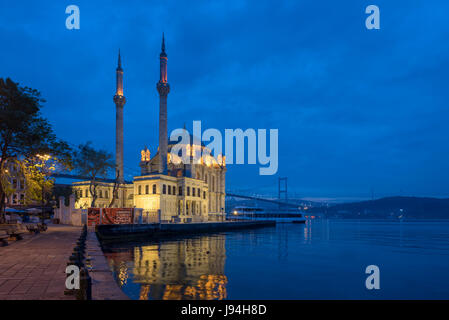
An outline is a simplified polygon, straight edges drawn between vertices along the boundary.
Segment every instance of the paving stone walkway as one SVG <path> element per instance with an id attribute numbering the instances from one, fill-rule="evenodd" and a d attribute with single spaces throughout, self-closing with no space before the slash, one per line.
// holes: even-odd
<path id="1" fill-rule="evenodd" d="M 58 225 L 50 225 L 47 231 L 36 235 L 25 235 L 23 240 L 10 242 L 8 246 L 0 247 L 0 300 L 73 300 L 73 296 L 64 296 L 66 274 L 65 273 L 66 264 L 75 244 L 81 233 L 81 227 L 66 226 Z"/>

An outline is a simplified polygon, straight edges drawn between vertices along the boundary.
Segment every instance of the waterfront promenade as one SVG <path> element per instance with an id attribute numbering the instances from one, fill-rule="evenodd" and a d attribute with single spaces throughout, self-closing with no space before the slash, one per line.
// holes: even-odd
<path id="1" fill-rule="evenodd" d="M 0 300 L 73 300 L 74 296 L 65 296 L 64 293 L 66 276 L 65 271 L 68 259 L 81 232 L 81 228 L 79 227 L 56 225 L 51 225 L 46 232 L 35 235 L 25 234 L 23 240 L 15 241 L 11 241 L 9 245 L 4 247 L 0 247 Z"/>

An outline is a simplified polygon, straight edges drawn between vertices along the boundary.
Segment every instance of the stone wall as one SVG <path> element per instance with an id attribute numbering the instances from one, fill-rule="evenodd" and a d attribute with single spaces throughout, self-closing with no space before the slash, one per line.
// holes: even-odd
<path id="1" fill-rule="evenodd" d="M 75 196 L 71 195 L 69 198 L 69 205 L 65 207 L 65 197 L 59 197 L 59 208 L 55 209 L 55 214 L 54 218 L 59 218 L 60 224 L 64 224 L 76 226 L 81 226 L 87 223 L 87 209 L 75 209 Z"/>

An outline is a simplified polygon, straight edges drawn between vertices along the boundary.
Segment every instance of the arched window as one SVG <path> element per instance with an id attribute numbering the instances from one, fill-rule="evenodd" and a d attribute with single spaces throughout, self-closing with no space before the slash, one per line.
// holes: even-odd
<path id="1" fill-rule="evenodd" d="M 138 194 L 141 195 L 141 185 L 139 185 L 138 188 Z"/>
<path id="2" fill-rule="evenodd" d="M 149 185 L 146 185 L 145 188 L 145 193 L 148 194 L 149 194 Z"/>
<path id="3" fill-rule="evenodd" d="M 178 195 L 180 195 L 181 197 L 182 193 L 182 186 L 179 186 L 178 191 Z"/>
<path id="4" fill-rule="evenodd" d="M 163 188 L 163 192 L 161 193 L 166 194 L 166 186 L 164 183 Z"/>
<path id="5" fill-rule="evenodd" d="M 105 198 L 109 198 L 109 194 L 107 189 L 105 192 Z"/>
<path id="6" fill-rule="evenodd" d="M 153 194 L 156 194 L 156 184 L 153 184 L 152 188 L 153 190 L 152 189 Z"/>
<path id="7" fill-rule="evenodd" d="M 102 198 L 102 190 L 99 190 L 99 198 Z"/>
<path id="8" fill-rule="evenodd" d="M 168 193 L 170 196 L 171 192 L 171 187 L 172 186 L 168 185 Z"/>
<path id="9" fill-rule="evenodd" d="M 88 189 L 86 189 L 85 192 L 85 197 L 88 197 Z"/>

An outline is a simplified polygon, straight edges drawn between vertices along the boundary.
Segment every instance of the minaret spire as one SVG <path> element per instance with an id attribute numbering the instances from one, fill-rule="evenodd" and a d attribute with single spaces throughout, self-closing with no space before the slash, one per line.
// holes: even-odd
<path id="1" fill-rule="evenodd" d="M 118 63 L 116 71 L 116 92 L 113 98 L 113 100 L 116 106 L 116 176 L 119 182 L 122 183 L 124 182 L 124 174 L 123 163 L 124 165 L 123 157 L 124 153 L 123 146 L 123 108 L 126 102 L 123 89 L 123 70 L 121 64 L 121 57 L 120 50 L 119 48 L 118 59 Z M 123 202 L 119 205 L 122 206 Z"/>
<path id="2" fill-rule="evenodd" d="M 163 31 L 162 40 L 161 51 L 161 55 L 164 54 L 165 54 L 165 40 L 164 33 Z"/>
<path id="3" fill-rule="evenodd" d="M 117 70 L 122 70 L 121 65 L 121 59 L 120 50 L 119 48 L 118 57 L 118 65 Z"/>
<path id="4" fill-rule="evenodd" d="M 167 116 L 167 99 L 170 87 L 167 81 L 167 55 L 165 51 L 165 38 L 163 32 L 162 39 L 162 43 L 160 57 L 160 79 L 157 84 L 157 89 L 160 97 L 159 101 L 159 154 L 160 160 L 159 169 L 159 173 L 167 174 L 167 163 L 168 141 Z"/>

